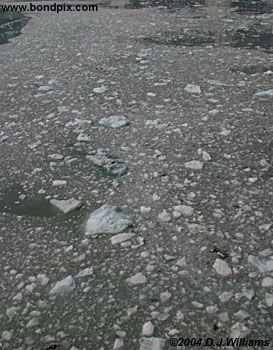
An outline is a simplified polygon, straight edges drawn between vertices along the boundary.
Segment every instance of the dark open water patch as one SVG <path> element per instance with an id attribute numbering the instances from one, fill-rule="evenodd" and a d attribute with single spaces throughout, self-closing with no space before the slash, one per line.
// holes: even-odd
<path id="1" fill-rule="evenodd" d="M 8 43 L 9 39 L 17 36 L 21 34 L 21 30 L 24 25 L 26 25 L 29 19 L 21 13 L 19 12 L 4 12 L 3 9 L 0 9 L 0 44 L 3 44 Z"/>
<path id="2" fill-rule="evenodd" d="M 56 216 L 56 215 L 62 213 L 51 204 L 50 204 L 48 200 L 44 199 L 43 197 L 31 198 L 27 196 L 24 198 L 19 196 L 24 196 L 24 191 L 21 185 L 16 185 L 2 191 L 4 192 L 0 191 L 0 212 L 9 213 L 21 216 L 48 217 Z"/>

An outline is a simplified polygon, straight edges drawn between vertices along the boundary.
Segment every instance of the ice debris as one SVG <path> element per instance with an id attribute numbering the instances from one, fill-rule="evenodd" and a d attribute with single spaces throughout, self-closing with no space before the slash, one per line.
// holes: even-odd
<path id="1" fill-rule="evenodd" d="M 114 206 L 107 205 L 103 205 L 103 206 L 93 212 L 90 216 L 87 222 L 86 229 L 86 235 L 109 233 L 110 234 L 115 234 L 119 233 L 123 231 L 129 227 L 132 226 L 133 222 L 132 217 L 128 215 L 123 212 L 118 208 Z"/>
<path id="2" fill-rule="evenodd" d="M 188 217 L 192 216 L 194 211 L 193 207 L 192 207 L 188 205 L 176 205 L 178 206 L 174 206 L 174 210 L 182 214 L 187 217 Z"/>
<path id="3" fill-rule="evenodd" d="M 126 118 L 128 117 L 115 115 L 107 118 L 102 118 L 99 122 L 99 124 L 109 128 L 116 128 L 123 127 L 129 125 L 129 120 Z"/>
<path id="4" fill-rule="evenodd" d="M 114 157 L 110 155 L 105 151 L 101 149 L 98 149 L 95 155 L 88 155 L 85 157 L 95 165 L 102 168 L 106 173 L 106 174 L 114 176 L 121 176 L 125 174 L 126 174 L 127 170 L 128 169 L 126 164 L 121 160 Z"/>
<path id="5" fill-rule="evenodd" d="M 261 97 L 273 97 L 273 89 L 269 89 L 271 90 L 267 90 L 255 93 L 254 96 Z"/>
<path id="6" fill-rule="evenodd" d="M 65 214 L 67 214 L 81 207 L 82 205 L 82 203 L 78 200 L 72 198 L 67 200 L 62 200 L 52 199 L 51 198 L 50 203 L 60 210 Z"/>
<path id="7" fill-rule="evenodd" d="M 73 291 L 76 287 L 75 282 L 72 276 L 71 275 L 56 283 L 54 287 L 50 290 L 49 294 L 52 295 L 60 295 L 69 293 Z"/>
<path id="8" fill-rule="evenodd" d="M 185 168 L 195 170 L 202 170 L 203 166 L 203 162 L 196 160 L 191 160 L 193 161 L 189 161 L 185 163 L 184 164 Z"/>
<path id="9" fill-rule="evenodd" d="M 142 335 L 145 336 L 152 336 L 154 332 L 154 326 L 151 321 L 147 321 L 149 322 L 145 322 L 142 327 Z"/>
<path id="10" fill-rule="evenodd" d="M 200 86 L 193 84 L 187 84 L 187 85 L 184 89 L 186 92 L 191 93 L 195 93 L 199 94 L 201 93 L 201 89 Z"/>
<path id="11" fill-rule="evenodd" d="M 273 271 L 273 260 L 269 260 L 265 261 L 264 259 L 251 255 L 249 255 L 248 258 L 248 262 L 255 266 L 259 271 L 263 273 L 265 272 L 269 272 Z"/>
<path id="12" fill-rule="evenodd" d="M 232 271 L 227 262 L 224 261 L 220 259 L 216 259 L 214 264 L 213 267 L 219 275 L 224 276 L 228 276 L 232 274 Z"/>
<path id="13" fill-rule="evenodd" d="M 134 237 L 135 234 L 133 233 L 120 233 L 116 235 L 111 237 L 111 239 L 110 239 L 112 244 L 115 245 L 116 245 L 129 240 L 133 237 Z"/>
<path id="14" fill-rule="evenodd" d="M 93 89 L 94 92 L 100 94 L 101 94 L 107 91 L 107 89 L 103 84 L 101 87 L 97 87 Z"/>
<path id="15" fill-rule="evenodd" d="M 74 276 L 77 278 L 85 277 L 88 276 L 92 275 L 94 271 L 93 268 L 94 267 L 88 267 L 90 268 L 86 268 L 82 270 L 76 275 Z"/>
<path id="16" fill-rule="evenodd" d="M 132 286 L 140 284 L 143 284 L 147 282 L 147 278 L 140 272 L 141 273 L 138 273 L 130 277 L 126 280 L 127 283 Z"/>
<path id="17" fill-rule="evenodd" d="M 150 338 L 142 337 L 139 342 L 140 344 L 140 350 L 164 350 L 165 344 L 165 340 L 161 338 L 157 338 L 153 337 Z"/>

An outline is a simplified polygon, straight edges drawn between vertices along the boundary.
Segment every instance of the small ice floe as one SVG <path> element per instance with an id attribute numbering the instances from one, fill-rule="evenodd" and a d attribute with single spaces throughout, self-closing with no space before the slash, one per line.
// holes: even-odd
<path id="1" fill-rule="evenodd" d="M 129 125 L 129 121 L 127 117 L 123 116 L 114 115 L 107 118 L 102 118 L 99 122 L 99 124 L 109 128 L 118 128 L 123 127 Z"/>
<path id="2" fill-rule="evenodd" d="M 150 337 L 150 338 L 143 337 L 139 340 L 140 346 L 140 350 L 164 350 L 165 346 L 165 340 L 161 338 Z"/>
<path id="3" fill-rule="evenodd" d="M 188 205 L 176 205 L 178 206 L 174 206 L 174 210 L 177 212 L 181 213 L 183 216 L 188 217 L 192 216 L 194 211 L 194 208 Z"/>
<path id="4" fill-rule="evenodd" d="M 198 155 L 202 156 L 203 160 L 206 161 L 210 161 L 211 159 L 211 157 L 209 153 L 205 151 L 200 148 L 198 150 Z"/>
<path id="5" fill-rule="evenodd" d="M 38 274 L 37 277 L 37 281 L 40 285 L 45 286 L 47 285 L 49 281 L 49 277 L 45 274 Z"/>
<path id="6" fill-rule="evenodd" d="M 82 129 L 86 128 L 94 122 L 91 120 L 76 118 L 75 117 L 74 121 L 71 121 L 66 124 L 65 123 L 65 127 L 76 127 L 80 129 Z"/>
<path id="7" fill-rule="evenodd" d="M 91 137 L 88 135 L 81 133 L 77 136 L 77 141 L 82 142 L 87 142 L 91 141 Z"/>
<path id="8" fill-rule="evenodd" d="M 55 153 L 57 154 L 52 154 L 48 155 L 48 158 L 55 160 L 63 160 L 64 158 L 65 157 L 61 154 Z"/>
<path id="9" fill-rule="evenodd" d="M 48 86 L 44 85 L 45 86 L 40 86 L 38 89 L 39 92 L 48 92 L 52 90 L 52 86 Z"/>
<path id="10" fill-rule="evenodd" d="M 271 89 L 269 90 L 263 91 L 255 93 L 254 96 L 261 97 L 273 97 L 273 89 Z"/>
<path id="11" fill-rule="evenodd" d="M 199 94 L 201 93 L 201 89 L 200 86 L 193 84 L 187 84 L 187 86 L 183 89 L 187 92 L 190 93 Z"/>
<path id="12" fill-rule="evenodd" d="M 122 211 L 118 207 L 107 205 L 105 205 L 94 211 L 94 212 L 90 215 L 86 225 L 86 235 L 99 234 L 116 234 L 121 232 L 133 225 L 132 217 L 128 215 Z"/>
<path id="13" fill-rule="evenodd" d="M 87 155 L 86 158 L 92 162 L 95 165 L 102 168 L 105 172 L 107 175 L 116 176 L 121 176 L 126 174 L 128 169 L 127 165 L 121 160 L 108 154 L 108 153 L 103 150 L 99 149 L 96 153 L 95 155 Z"/>
<path id="14" fill-rule="evenodd" d="M 67 181 L 65 180 L 53 180 L 52 185 L 55 186 L 65 186 L 67 183 Z"/>
<path id="15" fill-rule="evenodd" d="M 123 350 L 124 348 L 124 342 L 123 338 L 117 338 L 114 343 L 113 348 L 113 350 Z"/>
<path id="16" fill-rule="evenodd" d="M 273 278 L 269 277 L 267 277 L 263 279 L 261 284 L 263 288 L 264 287 L 273 287 Z"/>
<path id="17" fill-rule="evenodd" d="M 62 200 L 52 199 L 51 198 L 50 203 L 60 210 L 65 214 L 67 214 L 81 207 L 82 205 L 82 203 L 80 201 L 73 198 L 66 200 Z"/>
<path id="18" fill-rule="evenodd" d="M 145 322 L 142 327 L 142 335 L 145 336 L 152 336 L 154 332 L 154 328 L 155 328 L 151 321 L 147 321 L 149 322 Z"/>
<path id="19" fill-rule="evenodd" d="M 189 161 L 185 163 L 184 164 L 185 168 L 195 170 L 202 170 L 203 166 L 203 162 L 196 160 L 191 160 L 193 161 Z"/>
<path id="20" fill-rule="evenodd" d="M 88 276 L 93 275 L 94 269 L 93 271 L 93 267 L 88 267 L 90 268 L 86 268 L 82 270 L 76 275 L 75 274 L 75 278 L 80 278 Z"/>
<path id="21" fill-rule="evenodd" d="M 159 220 L 163 222 L 167 222 L 171 221 L 171 216 L 165 209 L 160 213 L 158 215 Z"/>
<path id="22" fill-rule="evenodd" d="M 107 91 L 107 89 L 103 84 L 101 87 L 97 87 L 93 89 L 94 92 L 98 94 L 101 94 Z"/>
<path id="23" fill-rule="evenodd" d="M 50 290 L 49 294 L 52 295 L 59 295 L 71 293 L 76 287 L 75 281 L 74 280 L 72 276 L 69 276 L 64 279 L 56 283 L 54 287 Z"/>
<path id="24" fill-rule="evenodd" d="M 265 273 L 265 272 L 269 272 L 273 271 L 273 260 L 266 260 L 262 258 L 257 257 L 252 255 L 249 255 L 248 258 L 248 262 L 255 266 L 260 272 Z"/>
<path id="25" fill-rule="evenodd" d="M 243 324 L 239 322 L 235 324 L 231 327 L 231 329 L 230 338 L 234 338 L 232 339 L 239 338 L 243 338 L 247 337 L 250 333 L 251 331 Z"/>
<path id="26" fill-rule="evenodd" d="M 222 136 L 226 136 L 230 135 L 231 131 L 231 130 L 224 128 L 223 128 L 219 134 Z"/>
<path id="27" fill-rule="evenodd" d="M 187 258 L 183 257 L 182 258 L 178 260 L 175 264 L 176 266 L 183 267 L 187 266 L 186 259 Z"/>
<path id="28" fill-rule="evenodd" d="M 226 277 L 232 274 L 232 271 L 227 262 L 224 261 L 220 259 L 216 259 L 214 264 L 213 267 L 219 275 Z"/>
<path id="29" fill-rule="evenodd" d="M 116 245 L 124 242 L 129 240 L 136 235 L 133 233 L 120 233 L 110 238 L 112 245 Z"/>
<path id="30" fill-rule="evenodd" d="M 140 272 L 141 273 L 138 273 L 130 277 L 125 281 L 131 286 L 142 284 L 145 284 L 147 282 L 147 278 Z"/>

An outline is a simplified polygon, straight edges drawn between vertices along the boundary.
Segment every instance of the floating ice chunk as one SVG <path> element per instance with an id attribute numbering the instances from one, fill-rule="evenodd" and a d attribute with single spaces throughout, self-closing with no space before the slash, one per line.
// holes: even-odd
<path id="1" fill-rule="evenodd" d="M 182 214 L 187 217 L 192 216 L 194 211 L 194 208 L 188 205 L 177 205 L 179 206 L 174 206 L 174 210 L 181 213 Z"/>
<path id="2" fill-rule="evenodd" d="M 75 118 L 73 122 L 69 122 L 64 126 L 66 127 L 70 127 L 70 126 L 74 127 L 75 126 L 79 128 L 85 128 L 89 125 L 93 123 L 93 121 L 91 120 Z"/>
<path id="3" fill-rule="evenodd" d="M 76 287 L 75 282 L 72 276 L 71 275 L 56 283 L 54 287 L 50 290 L 49 294 L 52 295 L 60 295 L 69 293 L 73 291 Z"/>
<path id="4" fill-rule="evenodd" d="M 2 336 L 2 340 L 5 341 L 9 342 L 12 338 L 13 334 L 13 332 L 7 331 L 3 331 Z"/>
<path id="5" fill-rule="evenodd" d="M 50 86 L 43 85 L 45 86 L 40 86 L 38 89 L 38 91 L 44 92 L 48 92 L 48 91 L 52 90 L 52 87 Z"/>
<path id="6" fill-rule="evenodd" d="M 16 315 L 17 317 L 18 312 L 20 309 L 20 307 L 17 307 L 13 306 L 9 308 L 8 308 L 6 312 L 6 314 L 9 319 L 10 320 L 12 320 Z"/>
<path id="7" fill-rule="evenodd" d="M 264 287 L 273 287 L 273 278 L 269 277 L 267 277 L 263 279 L 261 284 L 263 288 Z"/>
<path id="8" fill-rule="evenodd" d="M 140 350 L 164 350 L 165 344 L 165 340 L 161 338 L 157 338 L 153 337 L 150 338 L 142 337 L 139 342 L 140 344 Z"/>
<path id="9" fill-rule="evenodd" d="M 248 258 L 248 262 L 255 266 L 259 271 L 264 273 L 265 272 L 269 272 L 273 271 L 273 260 L 269 260 L 265 261 L 265 260 L 255 256 L 251 255 L 249 255 Z"/>
<path id="10" fill-rule="evenodd" d="M 78 200 L 72 198 L 67 200 L 62 200 L 52 199 L 51 198 L 50 203 L 60 210 L 65 214 L 69 213 L 81 207 L 82 205 L 82 203 Z"/>
<path id="11" fill-rule="evenodd" d="M 135 234 L 133 233 L 120 233 L 116 235 L 111 237 L 111 239 L 110 239 L 112 244 L 114 245 L 119 244 L 126 241 L 131 239 L 131 238 L 135 236 Z"/>
<path id="12" fill-rule="evenodd" d="M 3 142 L 7 140 L 8 138 L 8 136 L 7 135 L 1 136 L 4 134 L 2 133 L 1 132 L 0 142 Z"/>
<path id="13" fill-rule="evenodd" d="M 37 281 L 40 285 L 45 286 L 48 284 L 49 280 L 48 276 L 45 274 L 38 274 L 37 277 Z"/>
<path id="14" fill-rule="evenodd" d="M 188 169 L 197 170 L 202 170 L 203 166 L 203 162 L 196 160 L 191 160 L 193 161 L 189 161 L 185 163 L 184 162 L 184 166 Z"/>
<path id="15" fill-rule="evenodd" d="M 201 89 L 200 86 L 193 84 L 187 84 L 187 86 L 183 89 L 187 92 L 191 93 L 195 93 L 199 94 L 201 93 Z"/>
<path id="16" fill-rule="evenodd" d="M 87 142 L 91 141 L 91 140 L 90 136 L 89 136 L 85 134 L 82 133 L 78 135 L 77 140 L 81 142 Z"/>
<path id="17" fill-rule="evenodd" d="M 185 257 L 182 257 L 182 258 L 178 260 L 175 264 L 176 265 L 180 267 L 184 267 L 187 266 L 186 260 Z"/>
<path id="18" fill-rule="evenodd" d="M 167 291 L 160 294 L 160 299 L 162 303 L 166 302 L 167 301 L 171 298 L 172 294 L 169 292 Z"/>
<path id="19" fill-rule="evenodd" d="M 231 327 L 230 339 L 231 338 L 233 339 L 238 338 L 243 338 L 247 337 L 250 333 L 251 331 L 243 324 L 239 322 L 235 324 Z"/>
<path id="20" fill-rule="evenodd" d="M 123 116 L 114 115 L 107 118 L 102 118 L 99 122 L 99 124 L 104 126 L 107 127 L 112 128 L 116 128 L 123 127 L 129 125 L 129 121 L 127 117 Z"/>
<path id="21" fill-rule="evenodd" d="M 141 273 L 137 273 L 126 280 L 127 283 L 132 286 L 134 285 L 143 284 L 147 282 L 147 278 Z"/>
<path id="22" fill-rule="evenodd" d="M 113 350 L 123 350 L 124 348 L 124 340 L 121 338 L 117 338 L 114 343 L 113 348 Z"/>
<path id="23" fill-rule="evenodd" d="M 156 120 L 147 120 L 145 123 L 146 126 L 150 127 L 154 127 L 159 125 L 159 123 L 158 119 L 154 119 Z"/>
<path id="24" fill-rule="evenodd" d="M 227 136 L 230 135 L 231 131 L 231 130 L 224 128 L 223 128 L 221 132 L 219 134 L 223 136 Z"/>
<path id="25" fill-rule="evenodd" d="M 171 216 L 165 209 L 160 213 L 158 215 L 158 219 L 159 217 L 160 221 L 164 222 L 168 222 L 171 221 Z"/>
<path id="26" fill-rule="evenodd" d="M 254 96 L 261 97 L 273 97 L 273 89 L 269 89 L 271 90 L 262 91 L 254 94 Z"/>
<path id="27" fill-rule="evenodd" d="M 42 143 L 41 140 L 39 140 L 33 143 L 28 145 L 29 148 L 31 149 L 35 149 L 36 148 Z"/>
<path id="28" fill-rule="evenodd" d="M 154 332 L 154 326 L 151 321 L 147 321 L 149 322 L 145 322 L 142 327 L 142 335 L 145 336 L 152 336 Z"/>
<path id="29" fill-rule="evenodd" d="M 91 268 L 86 268 L 82 270 L 76 275 L 74 276 L 77 278 L 85 277 L 88 276 L 92 275 L 94 271 L 93 268 L 94 267 L 89 267 Z"/>
<path id="30" fill-rule="evenodd" d="M 140 208 L 140 212 L 143 214 L 147 214 L 151 211 L 151 207 L 149 207 L 141 206 Z"/>
<path id="31" fill-rule="evenodd" d="M 224 276 L 228 276 L 232 274 L 232 271 L 227 262 L 224 261 L 220 259 L 216 259 L 214 264 L 213 267 L 219 275 Z"/>
<path id="32" fill-rule="evenodd" d="M 204 161 L 210 161 L 211 159 L 211 157 L 209 153 L 205 151 L 202 152 L 202 157 Z"/>
<path id="33" fill-rule="evenodd" d="M 137 56 L 142 58 L 145 57 L 149 56 L 151 54 L 151 50 L 150 48 L 148 49 L 141 49 L 137 55 Z"/>
<path id="34" fill-rule="evenodd" d="M 49 158 L 55 160 L 60 160 L 64 159 L 64 156 L 61 154 L 55 153 L 57 154 L 52 154 L 48 155 Z"/>
<path id="35" fill-rule="evenodd" d="M 265 293 L 265 302 L 268 307 L 272 307 L 273 305 L 273 294 L 267 293 Z"/>
<path id="36" fill-rule="evenodd" d="M 106 174 L 114 176 L 120 176 L 125 175 L 128 169 L 127 165 L 121 160 L 114 157 L 108 154 L 104 151 L 99 149 L 95 155 L 87 155 L 86 158 L 96 165 L 103 168 L 105 170 Z"/>
<path id="37" fill-rule="evenodd" d="M 53 180 L 53 183 L 52 181 L 53 186 L 64 186 L 68 183 L 67 182 L 66 180 Z"/>
<path id="38" fill-rule="evenodd" d="M 123 231 L 129 227 L 132 226 L 133 222 L 132 217 L 122 212 L 119 208 L 107 205 L 105 205 L 92 212 L 87 222 L 86 229 L 86 235 L 109 233 L 110 234 L 115 234 L 119 233 Z"/>
<path id="39" fill-rule="evenodd" d="M 128 169 L 127 165 L 121 161 L 117 160 L 118 161 L 113 161 L 113 163 L 112 164 L 108 164 L 103 167 L 107 175 L 108 174 L 114 176 L 121 176 L 126 174 Z"/>
<path id="40" fill-rule="evenodd" d="M 93 89 L 94 92 L 100 94 L 101 94 L 107 91 L 107 89 L 103 84 L 101 87 L 97 87 Z"/>

